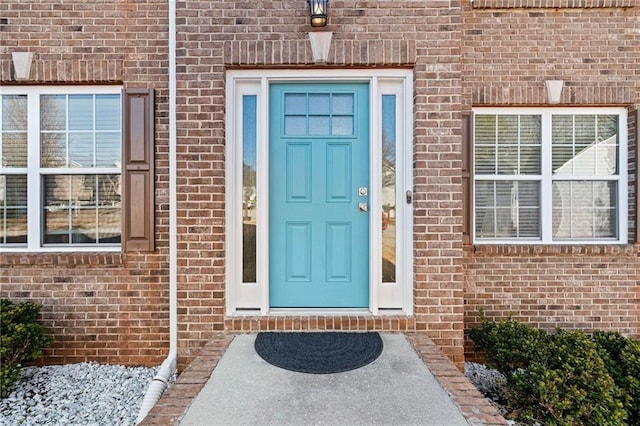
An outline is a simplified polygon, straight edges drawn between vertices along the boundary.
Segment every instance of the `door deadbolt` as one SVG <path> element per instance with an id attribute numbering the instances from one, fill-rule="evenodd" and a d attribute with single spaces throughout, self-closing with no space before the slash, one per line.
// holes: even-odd
<path id="1" fill-rule="evenodd" d="M 368 192 L 367 188 L 366 187 L 363 187 L 359 188 L 359 195 L 362 196 L 367 196 Z"/>

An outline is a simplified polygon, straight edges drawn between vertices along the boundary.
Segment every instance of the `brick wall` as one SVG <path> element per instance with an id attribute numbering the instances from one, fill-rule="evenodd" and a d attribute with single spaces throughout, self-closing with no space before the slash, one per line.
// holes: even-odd
<path id="1" fill-rule="evenodd" d="M 468 105 L 532 105 L 545 104 L 544 81 L 557 79 L 566 81 L 560 103 L 570 105 L 640 105 L 639 95 L 640 85 L 636 73 L 640 65 L 640 35 L 637 30 L 640 20 L 640 8 L 536 9 L 472 9 L 467 5 L 464 14 L 463 46 L 464 102 Z"/>
<path id="2" fill-rule="evenodd" d="M 29 84 L 118 84 L 128 87 L 152 87 L 156 89 L 156 211 L 157 252 L 152 254 L 57 253 L 41 254 L 0 254 L 0 296 L 21 300 L 33 300 L 43 304 L 42 317 L 47 330 L 56 340 L 45 352 L 45 361 L 52 363 L 79 362 L 93 360 L 111 363 L 155 365 L 162 361 L 168 352 L 167 193 L 167 36 L 168 22 L 166 1 L 124 2 L 120 1 L 90 2 L 75 0 L 56 2 L 36 0 L 0 2 L 0 83 L 14 84 L 10 56 L 11 51 L 30 51 L 36 53 Z"/>
<path id="3" fill-rule="evenodd" d="M 560 327 L 569 329 L 618 331 L 628 336 L 640 338 L 640 247 L 631 245 L 624 247 L 615 246 L 567 247 L 487 246 L 479 246 L 466 252 L 465 315 L 465 327 L 478 326 L 480 310 L 489 320 L 502 320 L 510 316 L 517 320 L 548 330 Z M 471 351 L 471 344 L 466 348 Z"/>
<path id="4" fill-rule="evenodd" d="M 42 319 L 48 333 L 56 340 L 45 352 L 45 363 L 65 363 L 89 361 L 135 365 L 156 365 L 166 357 L 168 343 L 168 311 L 167 282 L 163 266 L 156 260 L 156 256 L 87 253 L 83 254 L 66 254 L 59 253 L 38 255 L 10 254 L 0 255 L 2 296 L 15 300 L 32 300 L 42 304 Z"/>
<path id="5" fill-rule="evenodd" d="M 566 81 L 560 104 L 575 106 L 619 105 L 628 106 L 631 112 L 640 107 L 640 80 L 636 77 L 640 64 L 640 8 L 540 9 L 473 9 L 468 5 L 464 11 L 463 40 L 463 88 L 465 109 L 472 106 L 545 105 L 544 80 L 558 79 Z M 623 246 L 474 246 L 465 251 L 465 326 L 477 325 L 480 308 L 491 319 L 504 319 L 511 313 L 517 319 L 548 329 L 556 327 L 617 330 L 636 337 L 640 336 L 640 244 Z M 629 114 L 629 228 L 630 242 L 635 236 L 636 219 L 635 158 L 636 112 Z M 481 5 L 490 7 L 492 2 L 484 1 Z"/>

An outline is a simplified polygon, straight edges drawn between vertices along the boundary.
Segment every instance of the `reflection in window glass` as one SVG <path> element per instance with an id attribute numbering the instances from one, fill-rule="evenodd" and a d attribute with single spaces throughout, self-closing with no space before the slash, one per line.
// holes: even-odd
<path id="1" fill-rule="evenodd" d="M 553 176 L 583 176 L 582 180 L 554 180 L 553 185 L 553 237 L 558 240 L 571 239 L 617 238 L 617 183 L 612 181 L 594 180 L 593 176 L 615 176 L 618 172 L 618 115 L 597 115 L 552 115 L 552 148 Z"/>
<path id="2" fill-rule="evenodd" d="M 120 168 L 120 133 L 108 132 L 110 133 L 100 133 L 96 134 L 96 167 L 116 167 Z"/>
<path id="3" fill-rule="evenodd" d="M 121 188 L 120 183 L 120 175 L 44 175 L 43 179 L 44 199 L 43 215 L 44 219 L 44 244 L 84 244 L 107 243 L 120 243 Z"/>
<path id="4" fill-rule="evenodd" d="M 575 176 L 579 175 L 588 176 L 614 175 L 618 173 L 618 117 L 614 115 L 553 115 L 552 120 L 552 158 L 554 175 Z"/>
<path id="5" fill-rule="evenodd" d="M 3 132 L 1 139 L 2 155 L 2 167 L 27 167 L 27 132 Z"/>
<path id="6" fill-rule="evenodd" d="M 2 113 L 1 118 L 2 122 L 1 129 L 4 131 L 27 131 L 27 97 L 23 95 L 5 95 L 1 97 L 2 101 Z"/>
<path id="7" fill-rule="evenodd" d="M 66 134 L 57 132 L 46 133 L 42 132 L 40 141 L 41 159 L 41 166 L 46 168 L 63 167 L 66 165 L 66 146 L 67 142 Z"/>
<path id="8" fill-rule="evenodd" d="M 40 105 L 40 125 L 41 131 L 66 130 L 66 95 L 42 95 Z"/>
<path id="9" fill-rule="evenodd" d="M 119 208 L 101 208 L 99 211 L 100 213 L 98 217 L 98 242 L 104 244 L 119 244 L 121 241 L 121 213 Z"/>
<path id="10" fill-rule="evenodd" d="M 104 95 L 97 95 L 95 108 L 96 114 L 96 130 L 108 131 L 107 130 L 115 131 L 120 129 L 120 122 L 121 118 L 120 113 L 120 95 Z"/>
<path id="11" fill-rule="evenodd" d="M 333 116 L 332 135 L 350 135 L 354 134 L 354 123 L 353 116 Z"/>
<path id="12" fill-rule="evenodd" d="M 242 107 L 242 144 L 243 160 L 242 205 L 243 227 L 243 282 L 251 283 L 256 281 L 256 169 L 256 145 L 257 123 L 256 119 L 257 107 L 257 97 L 254 95 L 244 95 Z M 297 97 L 290 102 L 296 103 L 299 99 Z"/>
<path id="13" fill-rule="evenodd" d="M 0 175 L 0 244 L 26 244 L 27 240 L 27 180 L 26 175 Z"/>
<path id="14" fill-rule="evenodd" d="M 89 133 L 71 133 L 69 136 L 69 165 L 72 167 L 93 167 L 93 135 Z"/>
<path id="15" fill-rule="evenodd" d="M 397 145 L 396 136 L 396 95 L 382 95 L 382 102 L 382 282 L 396 282 L 396 149 Z"/>
<path id="16" fill-rule="evenodd" d="M 617 229 L 617 209 L 616 204 L 617 182 L 603 181 L 555 181 L 553 185 L 553 236 L 555 240 L 570 239 L 615 238 Z"/>
<path id="17" fill-rule="evenodd" d="M 121 242 L 121 175 L 118 174 L 114 175 L 97 175 L 98 193 L 96 202 L 97 208 L 97 222 L 98 220 L 97 235 L 98 243 L 109 244 L 117 244 Z"/>
<path id="18" fill-rule="evenodd" d="M 119 95 L 41 95 L 41 167 L 80 167 L 85 168 L 98 167 L 120 167 L 120 99 Z"/>
<path id="19" fill-rule="evenodd" d="M 27 97 L 23 95 L 6 95 L 1 97 L 2 113 L 0 117 L 0 141 L 1 167 L 26 167 L 27 163 Z"/>
<path id="20" fill-rule="evenodd" d="M 93 95 L 75 95 L 69 97 L 69 130 L 93 130 L 93 118 L 94 114 L 93 107 Z"/>

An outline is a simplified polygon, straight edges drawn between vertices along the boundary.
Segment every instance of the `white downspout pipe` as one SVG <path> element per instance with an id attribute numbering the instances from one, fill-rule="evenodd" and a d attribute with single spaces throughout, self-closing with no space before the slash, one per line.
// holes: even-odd
<path id="1" fill-rule="evenodd" d="M 160 398 L 167 387 L 170 378 L 177 370 L 177 220 L 176 173 L 177 165 L 176 149 L 177 141 L 176 106 L 176 6 L 175 0 L 168 0 L 169 12 L 168 54 L 169 60 L 169 191 L 169 335 L 169 352 L 152 381 L 145 395 L 135 424 L 141 423 Z"/>

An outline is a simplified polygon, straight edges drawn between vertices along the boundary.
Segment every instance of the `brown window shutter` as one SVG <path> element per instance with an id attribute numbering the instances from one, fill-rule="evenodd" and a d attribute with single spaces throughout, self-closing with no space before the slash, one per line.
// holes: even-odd
<path id="1" fill-rule="evenodd" d="M 472 244 L 472 235 L 473 187 L 473 160 L 472 156 L 473 150 L 473 112 L 462 112 L 462 193 L 463 215 L 463 244 Z"/>
<path id="2" fill-rule="evenodd" d="M 123 159 L 123 209 L 122 232 L 122 248 L 124 252 L 137 251 L 154 251 L 154 107 L 154 89 L 124 89 L 122 94 L 123 102 L 123 135 L 122 139 Z"/>

